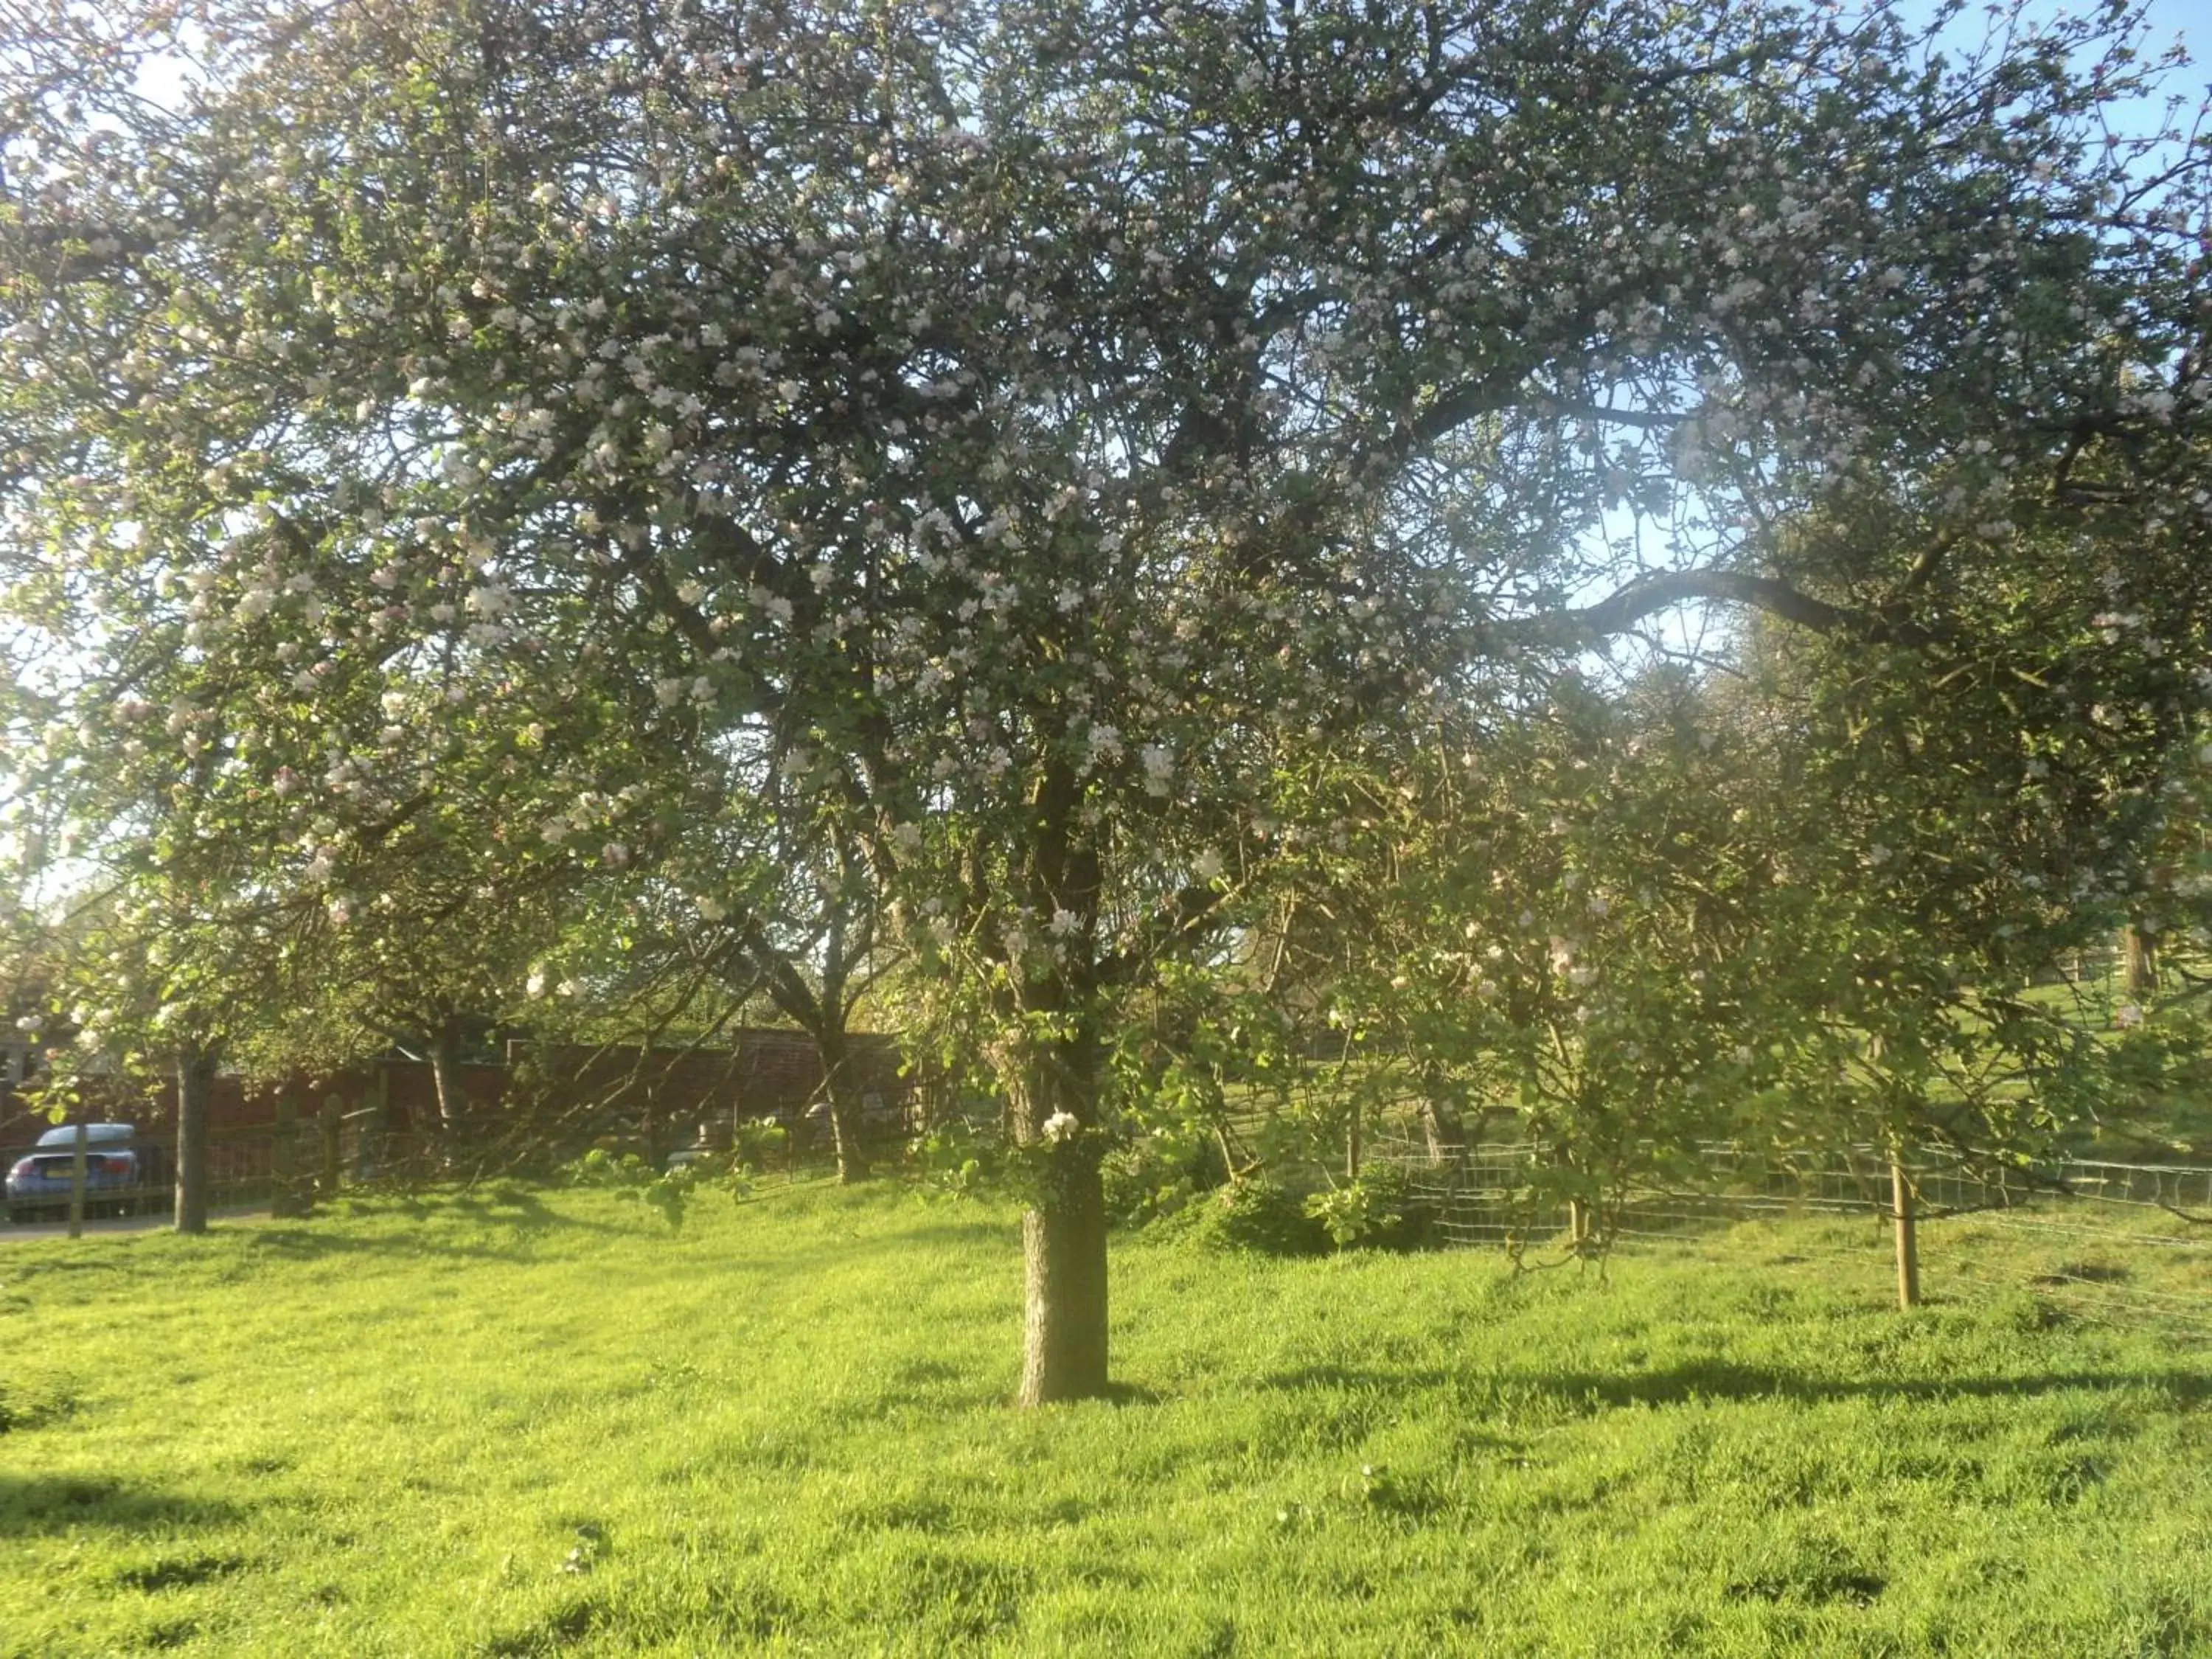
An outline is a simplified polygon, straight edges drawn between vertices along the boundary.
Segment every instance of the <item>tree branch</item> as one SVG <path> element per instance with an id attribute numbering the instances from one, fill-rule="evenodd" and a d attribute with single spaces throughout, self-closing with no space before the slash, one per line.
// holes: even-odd
<path id="1" fill-rule="evenodd" d="M 1159 952 L 1198 938 L 1220 907 L 1224 894 L 1209 885 L 1193 885 L 1182 889 L 1127 948 L 1102 956 L 1097 965 L 1093 981 L 1101 988 L 1128 984 Z"/>
<path id="2" fill-rule="evenodd" d="M 1595 604 L 1509 623 L 1506 631 L 1534 642 L 1570 647 L 1595 642 L 1626 631 L 1656 612 L 1693 601 L 1716 602 L 1754 609 L 1817 633 L 1851 635 L 1871 642 L 1919 643 L 1930 637 L 1925 629 L 1905 620 L 1831 604 L 1772 578 L 1729 571 L 1693 570 L 1651 574 L 1637 578 Z"/>

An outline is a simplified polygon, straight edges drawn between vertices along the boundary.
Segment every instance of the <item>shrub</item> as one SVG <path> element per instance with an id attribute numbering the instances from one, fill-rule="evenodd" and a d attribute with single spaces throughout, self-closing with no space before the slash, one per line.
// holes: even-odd
<path id="1" fill-rule="evenodd" d="M 1219 1186 L 1227 1176 L 1218 1148 L 1210 1136 L 1171 1137 L 1156 1134 L 1134 1139 L 1105 1154 L 1101 1170 L 1108 1212 L 1117 1222 L 1139 1225 L 1182 1211 L 1196 1196 Z"/>
<path id="2" fill-rule="evenodd" d="M 997 1184 L 1004 1178 L 1005 1149 L 1000 1137 L 957 1114 L 945 1119 L 910 1141 L 907 1149 L 911 1169 L 925 1187 L 951 1196 L 972 1196 Z"/>
<path id="3" fill-rule="evenodd" d="M 1322 1225 L 1308 1211 L 1304 1196 L 1270 1176 L 1255 1175 L 1232 1180 L 1195 1207 L 1198 1217 L 1192 1231 L 1201 1242 L 1214 1248 L 1288 1256 L 1315 1255 L 1327 1249 L 1328 1239 Z"/>
<path id="4" fill-rule="evenodd" d="M 790 1144 L 789 1131 L 773 1116 L 762 1116 L 738 1123 L 734 1127 L 732 1152 L 738 1166 L 763 1169 L 771 1162 L 787 1158 Z"/>
<path id="5" fill-rule="evenodd" d="M 1370 1163 L 1357 1178 L 1312 1194 L 1305 1200 L 1305 1209 L 1339 1249 L 1361 1245 L 1401 1250 L 1417 1249 L 1425 1243 L 1433 1213 L 1431 1206 L 1413 1195 L 1407 1173 L 1396 1165 Z"/>

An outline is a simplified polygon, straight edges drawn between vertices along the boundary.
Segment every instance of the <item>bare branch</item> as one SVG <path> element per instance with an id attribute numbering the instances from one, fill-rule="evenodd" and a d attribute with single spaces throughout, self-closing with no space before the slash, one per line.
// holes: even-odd
<path id="1" fill-rule="evenodd" d="M 1594 605 L 1522 619 L 1508 625 L 1508 632 L 1536 642 L 1567 647 L 1594 643 L 1630 630 L 1651 615 L 1688 602 L 1716 602 L 1757 610 L 1817 633 L 1852 635 L 1870 641 L 1921 642 L 1930 637 L 1923 628 L 1896 617 L 1833 605 L 1772 578 L 1729 571 L 1692 570 L 1653 574 L 1638 577 Z"/>

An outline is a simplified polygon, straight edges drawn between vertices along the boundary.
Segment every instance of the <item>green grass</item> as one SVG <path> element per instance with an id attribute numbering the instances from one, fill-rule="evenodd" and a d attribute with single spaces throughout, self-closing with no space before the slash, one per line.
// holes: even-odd
<path id="1" fill-rule="evenodd" d="M 362 1203 L 312 1222 L 0 1247 L 0 1653 L 347 1655 L 723 1653 L 2139 1655 L 2212 1652 L 2212 1355 L 2199 1327 L 2121 1328 L 2076 1321 L 2025 1293 L 1967 1292 L 1942 1259 L 1971 1244 L 1983 1271 L 2025 1270 L 2015 1241 L 1957 1234 L 1929 1246 L 1933 1307 L 1895 1314 L 1878 1236 L 1863 1227 L 1796 1222 L 1516 1279 L 1481 1254 L 1268 1261 L 1139 1236 L 1116 1241 L 1116 1401 L 1025 1414 L 1010 1408 L 1020 1317 L 1015 1216 L 998 1202 L 932 1202 L 891 1187 L 853 1195 L 801 1188 L 746 1206 L 700 1199 L 681 1232 L 608 1194 L 502 1189 L 464 1199 Z"/>

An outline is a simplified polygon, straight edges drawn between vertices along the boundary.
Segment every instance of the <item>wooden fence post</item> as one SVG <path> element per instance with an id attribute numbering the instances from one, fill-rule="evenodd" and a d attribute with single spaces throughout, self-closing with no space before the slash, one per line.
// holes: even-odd
<path id="1" fill-rule="evenodd" d="M 300 1187 L 296 1165 L 297 1120 L 296 1105 L 288 1088 L 276 1095 L 270 1152 L 271 1216 L 277 1218 L 296 1218 L 308 1212 Z"/>
<path id="2" fill-rule="evenodd" d="M 341 1180 L 341 1134 L 343 1108 L 341 1097 L 333 1092 L 327 1096 L 319 1114 L 321 1169 L 319 1184 L 321 1196 L 327 1201 L 336 1197 Z"/>
<path id="3" fill-rule="evenodd" d="M 1569 1213 L 1571 1240 L 1578 1253 L 1589 1243 L 1591 1234 L 1591 1221 L 1589 1206 L 1586 1200 L 1578 1195 L 1569 1199 Z"/>
<path id="4" fill-rule="evenodd" d="M 374 1062 L 373 1090 L 364 1094 L 363 1106 L 374 1108 L 374 1115 L 364 1122 L 364 1132 L 357 1144 L 356 1175 L 358 1178 L 368 1159 L 368 1128 L 373 1125 L 376 1139 L 374 1144 L 380 1148 L 379 1164 L 387 1165 L 393 1162 L 391 1152 L 389 1074 L 386 1062 L 380 1060 Z M 412 1170 L 416 1139 L 410 1121 L 404 1151 L 407 1168 Z M 388 1167 L 379 1170 L 379 1174 L 388 1177 L 391 1172 Z"/>
<path id="5" fill-rule="evenodd" d="M 81 1121 L 76 1125 L 72 1144 L 70 1193 L 68 1209 L 69 1237 L 73 1239 L 82 1238 L 85 1206 L 85 1193 L 88 1172 L 87 1166 L 88 1125 Z"/>
<path id="6" fill-rule="evenodd" d="M 1901 1149 L 1893 1149 L 1890 1160 L 1899 1305 L 1902 1310 L 1914 1308 L 1921 1303 L 1912 1188 L 1904 1164 Z"/>

